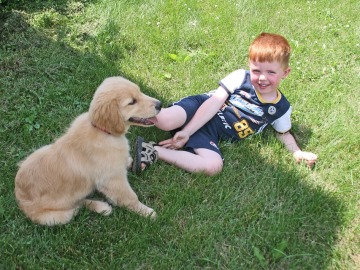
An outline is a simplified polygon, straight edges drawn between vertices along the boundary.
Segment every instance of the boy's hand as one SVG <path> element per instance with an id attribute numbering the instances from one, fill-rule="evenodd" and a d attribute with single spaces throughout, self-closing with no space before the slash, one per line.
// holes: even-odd
<path id="1" fill-rule="evenodd" d="M 294 151 L 293 155 L 296 160 L 297 163 L 300 163 L 301 161 L 305 161 L 308 167 L 311 168 L 313 167 L 317 160 L 317 155 L 313 154 L 315 153 L 300 151 L 302 150 L 299 150 L 295 152 Z"/>
<path id="2" fill-rule="evenodd" d="M 179 131 L 173 136 L 175 137 L 159 142 L 159 146 L 160 145 L 163 147 L 171 149 L 177 149 L 181 148 L 186 144 L 189 139 L 189 136 L 187 132 L 183 131 Z"/>

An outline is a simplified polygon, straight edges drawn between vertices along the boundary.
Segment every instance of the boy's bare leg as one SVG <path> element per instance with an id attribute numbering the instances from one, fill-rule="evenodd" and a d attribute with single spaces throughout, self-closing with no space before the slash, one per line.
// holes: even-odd
<path id="1" fill-rule="evenodd" d="M 155 146 L 155 148 L 158 152 L 159 158 L 164 161 L 168 163 L 172 164 L 188 172 L 201 172 L 207 175 L 213 175 L 221 172 L 223 165 L 223 161 L 220 155 L 213 151 L 203 148 L 195 149 L 196 154 L 191 153 L 186 151 L 170 149 L 158 146 Z"/>
<path id="2" fill-rule="evenodd" d="M 187 116 L 185 110 L 181 107 L 177 105 L 175 105 L 170 107 L 161 109 L 161 110 L 158 115 L 156 115 L 154 123 L 156 127 L 162 130 L 167 131 L 173 130 L 178 128 L 182 126 L 185 122 Z"/>
<path id="3" fill-rule="evenodd" d="M 188 172 L 201 172 L 207 175 L 213 175 L 222 171 L 223 161 L 219 154 L 213 151 L 206 149 L 195 149 L 195 154 L 185 151 L 166 148 L 159 146 L 155 146 L 155 148 L 158 152 L 159 158 L 166 162 L 174 165 Z M 154 122 L 155 126 L 161 130 L 168 131 L 176 129 L 184 125 L 187 117 L 185 110 L 181 106 L 175 105 L 170 107 L 161 109 L 160 113 L 156 116 L 156 120 Z"/>

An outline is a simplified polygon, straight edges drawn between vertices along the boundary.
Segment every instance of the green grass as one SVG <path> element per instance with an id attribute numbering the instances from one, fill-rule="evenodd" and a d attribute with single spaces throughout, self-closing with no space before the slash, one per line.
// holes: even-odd
<path id="1" fill-rule="evenodd" d="M 67 0 L 51 1 L 32 1 L 25 7 L 14 2 L 0 8 L 0 168 L 0 269 L 356 269 L 360 268 L 359 173 L 360 112 L 359 89 L 360 24 L 358 19 L 359 1 L 352 0 L 284 1 L 169 1 Z M 167 104 L 187 95 L 215 89 L 219 80 L 236 68 L 247 67 L 247 49 L 252 39 L 262 31 L 276 32 L 288 38 L 293 49 L 291 61 L 292 72 L 280 87 L 293 105 L 293 124 L 295 134 L 302 148 L 319 154 L 319 161 L 313 171 L 294 163 L 292 158 L 274 137 L 270 131 L 239 144 L 222 144 L 225 161 L 223 173 L 214 177 L 186 173 L 161 161 L 139 176 L 129 173 L 129 180 L 141 200 L 156 210 L 159 216 L 154 222 L 118 207 L 108 218 L 83 210 L 67 225 L 50 228 L 32 224 L 18 208 L 13 193 L 17 163 L 34 150 L 60 136 L 76 116 L 87 110 L 96 87 L 108 76 L 121 75 L 139 84 L 144 92 L 158 98 Z M 132 143 L 137 134 L 158 142 L 170 135 L 155 128 L 132 128 L 128 137 Z"/>

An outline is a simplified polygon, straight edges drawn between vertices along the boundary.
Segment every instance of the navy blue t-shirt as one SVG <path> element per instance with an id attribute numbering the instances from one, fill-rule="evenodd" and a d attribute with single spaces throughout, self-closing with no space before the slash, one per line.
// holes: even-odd
<path id="1" fill-rule="evenodd" d="M 291 129 L 291 122 L 290 118 L 291 112 L 291 108 L 290 104 L 284 95 L 278 90 L 278 95 L 275 101 L 270 102 L 266 102 L 251 84 L 250 75 L 250 71 L 240 70 L 234 71 L 239 81 L 238 87 L 235 87 L 234 93 L 229 96 L 222 109 L 226 111 L 225 118 L 229 120 L 231 125 L 237 132 L 240 139 L 246 138 L 250 135 L 263 131 L 270 123 L 277 132 L 284 133 Z M 227 85 L 220 80 L 220 85 L 226 89 L 227 89 Z"/>
<path id="2" fill-rule="evenodd" d="M 226 89 L 230 86 L 234 91 L 225 102 L 216 115 L 190 137 L 185 147 L 185 149 L 194 153 L 194 149 L 201 148 L 209 149 L 222 155 L 218 145 L 220 139 L 233 141 L 242 140 L 251 135 L 256 134 L 261 132 L 271 124 L 278 133 L 284 133 L 291 129 L 291 122 L 290 118 L 291 112 L 291 107 L 285 96 L 278 90 L 278 97 L 272 102 L 266 102 L 251 84 L 250 76 L 250 72 L 242 69 L 231 72 L 231 80 L 226 77 L 227 80 L 222 80 L 219 84 Z M 173 104 L 180 106 L 186 111 L 187 119 L 183 127 L 191 120 L 202 103 L 212 96 L 213 90 L 209 93 L 186 97 Z"/>

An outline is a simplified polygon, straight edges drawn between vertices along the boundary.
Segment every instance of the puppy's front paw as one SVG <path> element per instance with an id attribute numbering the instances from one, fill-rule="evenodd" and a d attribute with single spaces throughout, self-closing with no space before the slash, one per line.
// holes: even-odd
<path id="1" fill-rule="evenodd" d="M 157 218 L 157 214 L 153 209 L 152 212 L 148 215 L 151 219 L 155 220 Z"/>
<path id="2" fill-rule="evenodd" d="M 153 220 L 155 220 L 157 218 L 157 214 L 152 208 L 145 206 L 147 207 L 140 212 L 143 216 L 144 216 Z"/>

